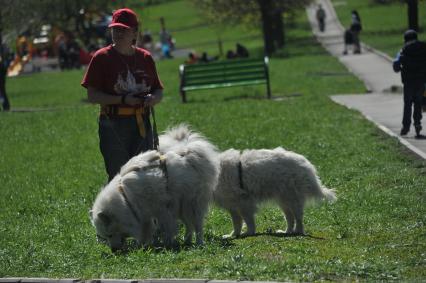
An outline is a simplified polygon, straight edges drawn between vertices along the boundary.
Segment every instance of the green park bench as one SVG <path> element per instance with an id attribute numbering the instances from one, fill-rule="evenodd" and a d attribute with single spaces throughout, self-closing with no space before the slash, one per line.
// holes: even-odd
<path id="1" fill-rule="evenodd" d="M 266 84 L 267 98 L 271 98 L 268 64 L 269 60 L 267 56 L 262 59 L 236 59 L 206 63 L 201 63 L 185 65 L 180 65 L 180 94 L 182 98 L 182 102 L 186 103 L 186 92 L 196 90 L 228 87 L 261 84 Z"/>

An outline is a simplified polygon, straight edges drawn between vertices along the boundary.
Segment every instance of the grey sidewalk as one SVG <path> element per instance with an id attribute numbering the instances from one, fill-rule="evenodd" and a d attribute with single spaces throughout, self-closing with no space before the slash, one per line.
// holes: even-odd
<path id="1" fill-rule="evenodd" d="M 344 29 L 337 17 L 334 8 L 329 0 L 317 0 L 316 4 L 312 5 L 307 8 L 307 14 L 312 27 L 313 32 L 318 40 L 329 53 L 334 56 L 365 84 L 368 91 L 366 94 L 342 95 L 332 96 L 332 100 L 349 108 L 354 109 L 362 113 L 365 117 L 373 122 L 382 130 L 388 134 L 399 139 L 399 141 L 422 159 L 426 159 L 426 140 L 420 140 L 414 139 L 414 129 L 412 128 L 409 134 L 404 137 L 399 137 L 399 132 L 402 126 L 401 121 L 402 121 L 403 99 L 401 94 L 402 86 L 399 74 L 393 72 L 391 58 L 387 55 L 362 43 L 362 54 L 354 55 L 349 50 L 349 55 L 343 55 L 344 45 L 343 39 Z M 321 3 L 327 14 L 325 32 L 320 32 L 318 28 L 315 13 L 318 3 Z M 401 33 L 401 46 L 403 42 Z M 422 133 L 426 132 L 425 126 Z M 397 90 L 393 94 L 391 90 Z"/>

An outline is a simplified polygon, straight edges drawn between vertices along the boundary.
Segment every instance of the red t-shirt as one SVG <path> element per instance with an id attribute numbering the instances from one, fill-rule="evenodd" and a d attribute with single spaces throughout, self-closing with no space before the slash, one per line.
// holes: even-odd
<path id="1" fill-rule="evenodd" d="M 119 95 L 134 93 L 151 93 L 157 89 L 163 89 L 163 85 L 158 76 L 153 58 L 149 52 L 141 48 L 135 48 L 135 54 L 128 56 L 120 54 L 110 44 L 109 46 L 99 49 L 94 55 L 89 64 L 81 84 L 84 88 L 92 87 L 108 94 Z"/>

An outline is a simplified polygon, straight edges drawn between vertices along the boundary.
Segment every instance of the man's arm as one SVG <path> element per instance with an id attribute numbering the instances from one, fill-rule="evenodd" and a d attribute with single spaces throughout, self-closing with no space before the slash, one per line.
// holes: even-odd
<path id="1" fill-rule="evenodd" d="M 163 90 L 161 89 L 157 89 L 153 91 L 152 94 L 149 94 L 144 97 L 144 105 L 152 107 L 157 104 L 162 100 L 163 96 Z"/>
<path id="2" fill-rule="evenodd" d="M 393 70 L 396 72 L 400 72 L 401 70 L 401 54 L 402 53 L 398 52 L 394 60 L 393 61 Z"/>
<path id="3" fill-rule="evenodd" d="M 153 106 L 161 101 L 163 95 L 162 89 L 157 89 L 151 94 L 149 94 L 143 97 L 143 96 L 128 94 L 120 96 L 116 95 L 111 95 L 98 90 L 97 88 L 88 87 L 87 94 L 88 92 L 88 99 L 90 103 L 105 105 L 116 105 L 120 104 L 133 105 L 131 106 L 137 105 L 141 105 L 145 104 L 147 106 Z"/>

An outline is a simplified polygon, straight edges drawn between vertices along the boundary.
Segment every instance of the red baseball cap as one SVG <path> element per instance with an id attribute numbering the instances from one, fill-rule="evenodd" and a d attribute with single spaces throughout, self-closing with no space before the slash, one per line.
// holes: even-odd
<path id="1" fill-rule="evenodd" d="M 130 28 L 137 28 L 138 26 L 138 22 L 136 13 L 133 10 L 126 8 L 115 10 L 112 16 L 112 21 L 110 25 L 107 27 L 113 27 L 117 26 L 129 29 Z"/>

